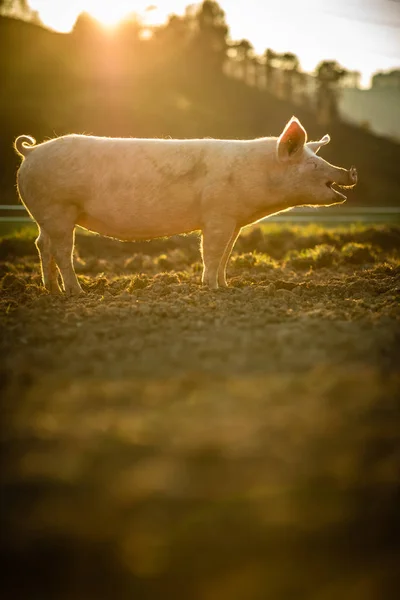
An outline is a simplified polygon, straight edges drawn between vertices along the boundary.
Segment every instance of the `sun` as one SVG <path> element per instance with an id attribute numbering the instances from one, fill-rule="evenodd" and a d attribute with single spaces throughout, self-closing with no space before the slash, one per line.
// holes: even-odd
<path id="1" fill-rule="evenodd" d="M 114 27 L 130 14 L 134 13 L 141 13 L 143 9 L 142 2 L 132 2 L 132 0 L 112 0 L 107 2 L 103 1 L 87 0 L 81 2 L 83 9 L 90 14 L 103 25 L 107 27 Z"/>
<path id="2" fill-rule="evenodd" d="M 106 28 L 113 28 L 131 14 L 135 14 L 148 26 L 161 24 L 165 21 L 171 9 L 180 6 L 179 2 L 172 0 L 162 2 L 158 1 L 155 6 L 148 0 L 64 0 L 60 1 L 48 0 L 28 0 L 32 9 L 37 10 L 43 23 L 49 27 L 61 32 L 71 31 L 79 14 L 83 12 L 88 13 Z"/>

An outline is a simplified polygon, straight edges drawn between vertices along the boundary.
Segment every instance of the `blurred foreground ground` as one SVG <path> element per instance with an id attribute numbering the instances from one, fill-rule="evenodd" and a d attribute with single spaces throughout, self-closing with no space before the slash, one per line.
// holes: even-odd
<path id="1" fill-rule="evenodd" d="M 38 263 L 31 233 L 0 239 L 2 516 L 2 566 L 6 575 L 3 599 L 100 600 L 104 599 L 277 600 L 392 600 L 398 591 L 400 423 L 398 405 L 400 340 L 400 228 L 387 226 L 333 229 L 269 226 L 247 230 L 240 238 L 228 270 L 229 289 L 210 292 L 201 287 L 197 236 L 188 236 L 137 244 L 124 244 L 94 236 L 78 236 L 76 267 L 87 295 L 78 299 L 52 298 L 40 286 Z"/>

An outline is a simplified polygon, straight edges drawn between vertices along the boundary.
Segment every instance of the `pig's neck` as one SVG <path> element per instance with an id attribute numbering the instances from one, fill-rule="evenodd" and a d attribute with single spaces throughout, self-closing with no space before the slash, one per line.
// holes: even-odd
<path id="1" fill-rule="evenodd" d="M 254 152 L 248 165 L 247 172 L 242 184 L 243 212 L 242 220 L 244 224 L 251 224 L 261 219 L 276 213 L 287 210 L 293 207 L 289 200 L 289 194 L 286 193 L 287 186 L 290 183 L 283 180 L 284 172 L 277 160 L 276 153 L 276 138 L 265 138 L 262 140 L 257 140 L 254 148 Z"/>

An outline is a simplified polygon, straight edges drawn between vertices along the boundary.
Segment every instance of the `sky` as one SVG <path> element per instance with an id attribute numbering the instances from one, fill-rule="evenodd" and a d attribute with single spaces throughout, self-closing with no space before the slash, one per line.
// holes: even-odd
<path id="1" fill-rule="evenodd" d="M 400 0 L 220 0 L 219 4 L 224 10 L 232 39 L 248 39 L 253 45 L 256 52 L 261 54 L 268 47 L 278 52 L 290 51 L 296 53 L 304 70 L 312 71 L 320 60 L 335 59 L 346 69 L 362 71 L 362 85 L 367 86 L 374 71 L 400 67 Z M 63 0 L 28 0 L 31 7 L 37 11 L 45 24 L 59 31 L 70 31 L 78 15 L 84 9 L 109 27 L 114 25 L 127 14 L 135 10 L 148 23 L 162 23 L 170 13 L 182 14 L 185 8 L 192 0 Z M 152 10 L 145 10 L 151 6 Z"/>

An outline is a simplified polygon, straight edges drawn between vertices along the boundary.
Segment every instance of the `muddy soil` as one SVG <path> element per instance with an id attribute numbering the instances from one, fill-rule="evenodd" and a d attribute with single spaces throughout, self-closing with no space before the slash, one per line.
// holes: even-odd
<path id="1" fill-rule="evenodd" d="M 397 575 L 400 443 L 399 392 L 400 323 L 400 229 L 393 227 L 334 229 L 259 227 L 248 230 L 239 241 L 228 271 L 229 288 L 211 292 L 201 286 L 197 236 L 189 236 L 140 244 L 123 244 L 98 237 L 78 236 L 76 266 L 85 295 L 77 299 L 49 296 L 42 288 L 33 240 L 17 237 L 0 240 L 2 428 L 2 562 L 7 572 L 3 598 L 118 599 L 262 600 L 266 599 L 363 600 L 393 598 Z"/>

